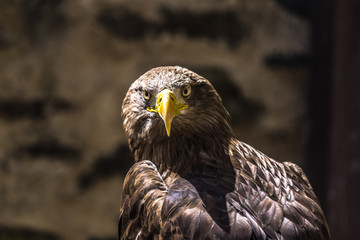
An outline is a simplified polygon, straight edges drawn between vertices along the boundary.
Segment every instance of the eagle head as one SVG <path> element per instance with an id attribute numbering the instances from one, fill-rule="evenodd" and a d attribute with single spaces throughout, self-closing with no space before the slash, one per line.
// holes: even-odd
<path id="1" fill-rule="evenodd" d="M 123 102 L 122 111 L 124 128 L 129 141 L 130 149 L 136 153 L 134 158 L 140 158 L 149 157 L 150 151 L 166 146 L 167 148 L 185 146 L 195 148 L 203 148 L 205 143 L 209 146 L 214 142 L 218 143 L 232 135 L 232 133 L 229 123 L 229 115 L 223 105 L 220 97 L 208 80 L 189 70 L 178 66 L 170 66 L 168 67 L 159 67 L 150 70 L 138 78 L 130 87 Z M 143 157 L 145 152 L 149 153 Z M 149 151 L 145 151 L 148 147 Z"/>

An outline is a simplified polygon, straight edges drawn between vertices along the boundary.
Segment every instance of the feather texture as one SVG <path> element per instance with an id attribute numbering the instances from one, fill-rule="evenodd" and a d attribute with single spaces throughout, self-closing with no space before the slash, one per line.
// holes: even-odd
<path id="1" fill-rule="evenodd" d="M 229 123 L 229 117 L 216 91 L 207 80 L 188 70 L 180 67 L 162 67 L 151 70 L 142 76 L 131 86 L 123 104 L 124 127 L 136 162 L 129 171 L 124 182 L 119 222 L 119 239 L 330 239 L 329 229 L 322 210 L 310 184 L 303 171 L 297 165 L 290 163 L 278 163 L 252 147 L 234 138 Z M 171 136 L 166 135 L 160 118 L 153 113 L 146 111 L 148 103 L 141 98 L 138 89 L 151 89 L 153 94 L 165 88 L 175 91 L 190 84 L 192 88 L 191 96 L 186 100 L 189 108 L 174 119 Z"/>

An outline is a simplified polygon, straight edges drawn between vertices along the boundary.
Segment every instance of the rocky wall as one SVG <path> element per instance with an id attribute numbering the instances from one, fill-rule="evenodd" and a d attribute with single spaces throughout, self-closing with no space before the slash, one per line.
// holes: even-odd
<path id="1" fill-rule="evenodd" d="M 232 116 L 232 123 L 237 137 L 280 161 L 291 161 L 302 165 L 306 140 L 305 104 L 306 90 L 311 53 L 309 43 L 310 26 L 308 1 L 257 0 L 249 1 L 239 0 L 209 1 L 124 0 L 86 1 L 56 0 L 52 1 L 40 0 L 0 0 L 0 239 L 74 239 L 95 240 L 116 239 L 118 212 L 123 178 L 132 162 L 121 123 L 121 102 L 131 82 L 150 68 L 163 65 L 181 65 L 197 72 L 210 80 L 223 98 L 224 103 Z"/>

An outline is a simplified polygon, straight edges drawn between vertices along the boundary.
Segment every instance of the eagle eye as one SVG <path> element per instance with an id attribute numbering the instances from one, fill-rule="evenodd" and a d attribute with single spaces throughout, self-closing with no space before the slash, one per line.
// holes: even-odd
<path id="1" fill-rule="evenodd" d="M 143 98 L 148 101 L 150 100 L 152 96 L 151 93 L 145 90 L 143 90 L 142 93 Z"/>
<path id="2" fill-rule="evenodd" d="M 182 91 L 182 96 L 185 98 L 189 97 L 191 92 L 191 86 L 189 85 L 185 87 Z"/>

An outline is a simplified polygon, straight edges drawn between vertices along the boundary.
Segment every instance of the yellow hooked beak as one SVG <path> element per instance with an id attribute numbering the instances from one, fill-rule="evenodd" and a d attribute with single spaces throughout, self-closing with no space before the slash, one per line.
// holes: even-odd
<path id="1" fill-rule="evenodd" d="M 172 121 L 174 117 L 178 115 L 181 112 L 179 111 L 188 107 L 189 106 L 178 101 L 177 100 L 175 95 L 174 92 L 168 89 L 164 89 L 166 90 L 161 91 L 157 96 L 155 109 L 149 108 L 146 110 L 158 113 L 163 120 L 165 125 L 166 131 L 168 136 L 170 136 L 171 126 Z"/>

